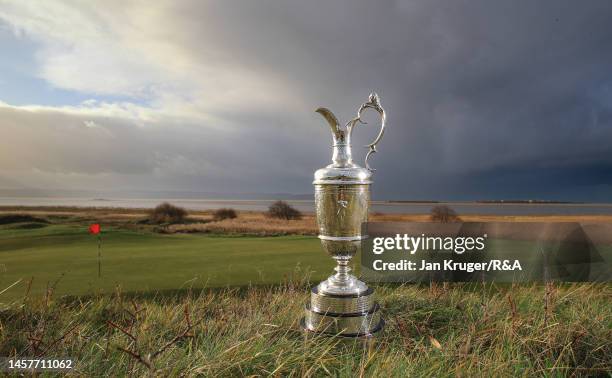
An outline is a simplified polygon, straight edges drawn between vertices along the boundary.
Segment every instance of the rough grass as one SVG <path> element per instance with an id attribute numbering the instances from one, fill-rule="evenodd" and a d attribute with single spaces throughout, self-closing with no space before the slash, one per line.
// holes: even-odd
<path id="1" fill-rule="evenodd" d="M 308 282 L 292 280 L 278 286 L 178 292 L 144 296 L 125 294 L 118 288 L 114 295 L 56 300 L 51 295 L 39 300 L 24 297 L 0 313 L 0 356 L 73 356 L 77 361 L 75 375 L 104 376 L 174 376 L 178 375 L 231 376 L 267 375 L 284 376 L 515 376 L 534 375 L 557 376 L 604 376 L 612 374 L 611 286 L 586 284 L 550 287 L 547 294 L 544 286 L 480 287 L 471 285 L 377 287 L 386 323 L 386 330 L 373 345 L 343 341 L 333 337 L 304 337 L 297 325 L 307 298 Z"/>
<path id="2" fill-rule="evenodd" d="M 214 222 L 214 210 L 190 210 L 187 224 L 174 225 L 162 228 L 164 232 L 203 232 L 236 234 L 243 233 L 254 235 L 278 235 L 295 233 L 302 235 L 316 235 L 316 224 L 312 213 L 304 213 L 301 220 L 271 222 L 270 218 L 266 217 L 264 212 L 250 211 L 237 211 L 238 218 L 231 222 Z M 91 222 L 101 223 L 105 226 L 114 226 L 126 229 L 151 231 L 153 227 L 138 223 L 148 216 L 150 209 L 124 208 L 53 207 L 33 206 L 0 206 L 0 215 L 9 215 L 19 214 L 45 218 L 53 223 L 82 225 Z M 612 215 L 521 215 L 517 216 L 507 215 L 460 215 L 463 222 L 559 222 L 612 223 Z M 429 214 L 386 214 L 374 212 L 370 213 L 369 220 L 377 222 L 427 222 L 431 220 Z"/>
<path id="3" fill-rule="evenodd" d="M 170 225 L 163 231 L 169 233 L 203 233 L 262 236 L 295 235 L 318 235 L 314 214 L 304 214 L 300 220 L 284 220 L 271 218 L 262 212 L 239 212 L 237 218 L 214 221 L 213 217 L 206 214 L 200 214 L 201 222 L 195 221 L 191 223 Z M 468 215 L 460 217 L 462 221 L 471 222 L 569 222 L 612 222 L 612 216 L 507 216 L 485 215 Z M 431 222 L 431 215 L 383 214 L 374 213 L 369 216 L 370 220 L 376 222 Z"/>
<path id="4" fill-rule="evenodd" d="M 612 285 L 581 284 L 557 286 L 477 286 L 473 285 L 387 286 L 376 287 L 387 328 L 375 344 L 346 343 L 332 337 L 304 338 L 298 325 L 311 283 L 299 272 L 278 286 L 172 291 L 158 291 L 178 281 L 191 282 L 191 270 L 217 272 L 221 281 L 272 282 L 257 278 L 257 264 L 284 272 L 299 259 L 312 268 L 321 263 L 318 274 L 331 272 L 315 238 L 241 238 L 195 235 L 160 235 L 125 231 L 146 213 L 141 209 L 48 209 L 18 208 L 3 210 L 45 217 L 54 223 L 43 229 L 0 229 L 0 250 L 2 274 L 0 321 L 0 356 L 71 356 L 77 360 L 76 376 L 243 376 L 247 375 L 312 376 L 519 376 L 530 375 L 559 376 L 612 376 Z M 95 270 L 95 240 L 86 233 L 86 224 L 95 219 L 105 227 L 104 278 L 116 283 L 126 279 L 125 290 L 151 285 L 152 294 L 129 293 L 118 287 L 114 294 L 67 298 L 58 296 L 65 289 L 96 292 L 83 283 L 96 280 L 73 275 L 82 273 L 91 278 Z M 551 216 L 535 217 L 465 216 L 465 221 L 612 221 L 610 216 Z M 374 221 L 426 221 L 429 215 L 372 215 Z M 257 225 L 261 213 L 241 212 L 239 218 Z M 206 221 L 212 217 L 212 212 L 198 212 L 190 215 Z M 228 266 L 226 261 L 243 261 L 248 267 Z M 41 296 L 39 289 L 49 281 L 47 295 Z M 244 259 L 257 251 L 257 263 Z M 298 222 L 308 222 L 314 228 L 312 214 Z M 23 279 L 10 290 L 3 291 L 19 277 Z M 239 224 L 230 224 L 224 230 L 240 230 Z M 139 272 L 148 274 L 146 280 L 138 282 Z M 58 272 L 70 271 L 57 283 Z M 31 286 L 25 277 L 37 276 Z"/>
<path id="5" fill-rule="evenodd" d="M 316 235 L 316 227 L 314 217 L 310 216 L 297 220 L 284 220 L 267 217 L 262 214 L 246 214 L 237 218 L 203 223 L 182 224 L 172 225 L 167 228 L 167 232 L 172 233 L 205 233 L 243 235 L 270 236 L 287 235 Z"/>

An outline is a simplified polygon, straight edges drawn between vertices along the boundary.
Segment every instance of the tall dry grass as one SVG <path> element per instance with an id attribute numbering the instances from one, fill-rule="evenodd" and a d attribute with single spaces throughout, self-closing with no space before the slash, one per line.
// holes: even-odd
<path id="1" fill-rule="evenodd" d="M 456 284 L 432 287 L 408 285 L 396 287 L 382 286 L 377 289 L 387 327 L 375 344 L 347 343 L 333 337 L 304 337 L 298 324 L 310 285 L 306 279 L 288 279 L 285 283 L 274 287 L 253 287 L 230 289 L 188 290 L 170 293 L 144 294 L 117 293 L 86 298 L 24 298 L 0 312 L 0 356 L 71 356 L 77 360 L 74 375 L 81 376 L 343 376 L 376 376 L 393 377 L 416 376 L 608 376 L 612 373 L 611 285 L 577 284 L 547 288 L 536 285 L 505 287 Z"/>
<path id="2" fill-rule="evenodd" d="M 249 211 L 237 211 L 238 218 L 214 222 L 214 210 L 190 210 L 187 224 L 178 224 L 158 229 L 163 232 L 197 232 L 231 234 L 261 235 L 265 236 L 295 234 L 302 235 L 317 235 L 314 217 L 312 213 L 304 213 L 301 220 L 276 220 L 265 216 L 265 212 Z M 44 207 L 6 206 L 0 208 L 0 215 L 27 215 L 44 218 L 54 223 L 82 225 L 91 222 L 96 222 L 129 229 L 152 229 L 141 221 L 148 216 L 149 209 L 95 208 L 61 207 Z M 612 216 L 606 215 L 534 215 L 522 216 L 482 215 L 461 215 L 461 220 L 467 222 L 561 222 L 612 223 Z M 371 212 L 369 218 L 372 222 L 428 222 L 432 219 L 429 214 L 396 214 Z"/>
<path id="3" fill-rule="evenodd" d="M 316 227 L 313 215 L 307 215 L 298 220 L 284 220 L 267 217 L 264 213 L 240 213 L 238 217 L 233 219 L 226 219 L 219 221 L 209 221 L 198 223 L 173 225 L 168 227 L 168 232 L 173 233 L 192 233 L 197 232 L 221 234 L 235 234 L 265 236 L 288 235 L 316 235 Z"/>

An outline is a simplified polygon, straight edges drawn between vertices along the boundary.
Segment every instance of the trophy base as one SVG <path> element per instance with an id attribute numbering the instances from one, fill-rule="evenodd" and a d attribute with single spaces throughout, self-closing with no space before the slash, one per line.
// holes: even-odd
<path id="1" fill-rule="evenodd" d="M 321 293 L 318 287 L 314 287 L 311 292 L 311 302 L 305 306 L 305 316 L 302 320 L 302 326 L 304 330 L 310 333 L 333 335 L 346 338 L 371 338 L 381 331 L 384 325 L 380 312 L 380 306 L 374 300 L 373 290 L 369 287 L 363 294 L 335 294 Z"/>
<path id="2" fill-rule="evenodd" d="M 369 333 L 349 334 L 340 333 L 336 334 L 325 332 L 320 332 L 310 329 L 306 324 L 306 319 L 304 316 L 300 321 L 300 325 L 302 329 L 305 333 L 307 337 L 310 335 L 322 335 L 333 336 L 347 341 L 354 340 L 362 340 L 368 343 L 376 339 L 384 328 L 385 322 L 381 319 L 377 327 L 369 332 Z"/>

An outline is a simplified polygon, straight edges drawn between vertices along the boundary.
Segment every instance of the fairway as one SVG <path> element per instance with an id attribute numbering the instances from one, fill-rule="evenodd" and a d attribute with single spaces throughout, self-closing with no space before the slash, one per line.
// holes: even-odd
<path id="1" fill-rule="evenodd" d="M 312 272 L 311 278 L 319 280 L 332 272 L 334 262 L 323 253 L 318 238 L 299 236 L 263 237 L 238 237 L 195 234 L 166 235 L 117 229 L 104 230 L 102 247 L 102 278 L 97 278 L 97 237 L 88 234 L 86 226 L 51 225 L 38 229 L 0 228 L 0 292 L 18 280 L 22 281 L 0 295 L 0 302 L 5 303 L 23 297 L 29 281 L 33 277 L 31 296 L 44 294 L 48 285 L 56 284 L 54 295 L 81 295 L 101 292 L 112 292 L 119 285 L 124 292 L 169 290 L 186 288 L 236 286 L 268 284 L 281 282 L 298 269 L 302 275 L 306 272 Z"/>
<path id="2" fill-rule="evenodd" d="M 123 292 L 152 292 L 193 288 L 278 284 L 287 280 L 309 277 L 312 282 L 318 282 L 333 273 L 334 261 L 323 253 L 318 238 L 310 236 L 284 236 L 268 237 L 201 234 L 161 234 L 144 231 L 134 231 L 124 228 L 104 228 L 102 247 L 102 276 L 98 279 L 97 237 L 88 233 L 86 224 L 74 225 L 59 224 L 45 225 L 40 228 L 24 228 L 27 224 L 0 225 L 0 292 L 18 282 L 0 295 L 0 302 L 5 304 L 23 297 L 31 280 L 30 296 L 40 296 L 47 292 L 47 287 L 54 287 L 53 296 L 80 295 L 114 292 L 119 286 Z M 543 246 L 532 242 L 490 240 L 490 256 L 500 258 L 519 258 L 523 263 L 541 258 L 537 250 Z M 511 282 L 517 278 L 512 271 L 497 276 L 500 281 Z M 612 248 L 598 245 L 598 252 L 610 259 Z M 354 268 L 358 266 L 361 259 L 358 253 L 352 261 Z"/>

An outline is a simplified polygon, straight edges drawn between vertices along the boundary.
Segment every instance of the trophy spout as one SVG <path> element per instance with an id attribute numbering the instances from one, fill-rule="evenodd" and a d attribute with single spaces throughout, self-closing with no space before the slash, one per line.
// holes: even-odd
<path id="1" fill-rule="evenodd" d="M 338 120 L 334 114 L 328 109 L 323 107 L 320 107 L 315 111 L 323 116 L 328 123 L 331 129 L 334 140 L 335 143 L 337 139 L 338 140 L 344 140 L 344 132 L 340 128 L 340 124 Z"/>
<path id="2" fill-rule="evenodd" d="M 332 165 L 339 168 L 344 167 L 352 167 L 353 165 L 350 138 L 350 129 L 342 130 L 340 127 L 340 123 L 333 113 L 328 108 L 319 108 L 315 111 L 322 115 L 326 120 L 331 128 L 333 140 L 333 148 Z"/>

